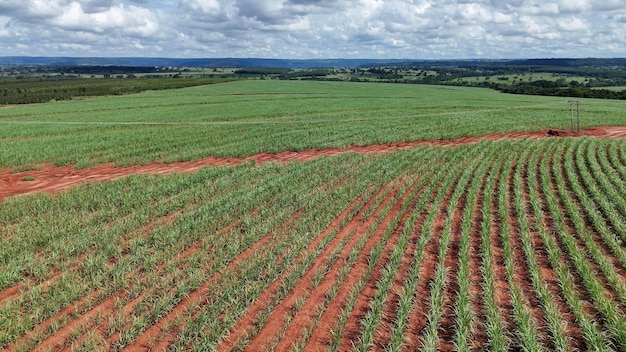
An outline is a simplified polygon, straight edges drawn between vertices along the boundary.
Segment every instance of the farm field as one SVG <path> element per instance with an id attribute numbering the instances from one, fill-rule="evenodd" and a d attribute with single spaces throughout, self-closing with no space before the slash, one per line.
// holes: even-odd
<path id="1" fill-rule="evenodd" d="M 514 350 L 549 351 L 626 350 L 626 114 L 622 101 L 583 100 L 582 133 L 569 133 L 569 105 L 561 99 L 504 95 L 481 89 L 366 84 L 255 81 L 135 95 L 0 109 L 1 188 L 12 175 L 36 186 L 14 193 L 0 191 L 0 348 L 10 351 L 85 350 L 311 351 Z M 62 191 L 16 196 L 35 190 Z M 102 177 L 104 170 L 119 170 L 112 177 Z M 547 130 L 559 131 L 560 136 L 548 136 Z"/>
<path id="2" fill-rule="evenodd" d="M 274 153 L 377 144 L 441 139 L 445 140 L 503 132 L 570 128 L 569 105 L 566 98 L 512 95 L 476 88 L 369 83 L 274 81 L 252 80 L 174 90 L 14 107 L 0 107 L 0 168 L 20 170 L 35 169 L 46 163 L 84 168 L 108 162 L 123 165 L 197 160 L 206 157 L 239 157 L 265 153 Z M 582 99 L 581 127 L 623 125 L 626 120 L 626 101 Z"/>

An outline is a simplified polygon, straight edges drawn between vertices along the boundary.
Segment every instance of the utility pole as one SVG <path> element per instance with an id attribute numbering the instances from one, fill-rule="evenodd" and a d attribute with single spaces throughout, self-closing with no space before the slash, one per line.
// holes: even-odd
<path id="1" fill-rule="evenodd" d="M 580 130 L 580 119 L 579 106 L 581 102 L 577 100 L 569 100 L 568 102 L 570 105 L 570 116 L 571 128 L 572 132 L 579 132 Z M 574 131 L 574 106 L 576 106 L 576 131 Z"/>

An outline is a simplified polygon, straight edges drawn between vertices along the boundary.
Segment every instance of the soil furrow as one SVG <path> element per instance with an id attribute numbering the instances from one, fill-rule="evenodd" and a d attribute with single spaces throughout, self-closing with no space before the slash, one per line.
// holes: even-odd
<path id="1" fill-rule="evenodd" d="M 528 229 L 528 234 L 532 248 L 533 255 L 537 261 L 541 272 L 544 276 L 549 273 L 552 273 L 552 269 L 547 260 L 547 252 L 537 228 L 543 219 L 536 219 L 531 204 L 531 187 L 535 186 L 539 180 L 532 180 L 528 171 L 530 167 L 536 167 L 545 151 L 541 151 L 537 160 L 532 161 L 532 157 L 524 161 L 522 179 L 522 200 L 526 214 L 515 214 L 519 217 L 524 217 L 530 225 Z M 549 339 L 547 332 L 547 321 L 541 306 L 540 301 L 530 279 L 531 275 L 528 259 L 523 251 L 513 251 L 515 266 L 514 280 L 516 281 L 511 285 L 517 285 L 523 294 L 531 311 L 531 315 L 537 326 L 540 340 L 544 345 Z M 520 249 L 523 248 L 522 239 L 515 234 L 514 238 L 519 239 Z"/>
<path id="2" fill-rule="evenodd" d="M 580 201 L 575 194 L 570 184 L 572 181 L 568 176 L 564 161 L 565 153 L 562 153 L 557 160 L 554 160 L 555 156 L 551 154 L 549 158 L 550 165 L 558 162 L 560 174 L 565 181 L 564 185 L 566 194 L 560 194 L 555 178 L 551 177 L 549 181 L 554 194 L 559 213 L 568 214 L 567 206 L 564 204 L 563 197 L 567 197 L 572 200 L 579 214 L 572 214 L 562 217 L 563 221 L 561 225 L 565 227 L 566 235 L 571 237 L 579 251 L 586 254 L 586 263 L 594 274 L 594 278 L 600 281 L 604 289 L 604 295 L 608 297 L 619 305 L 626 309 L 620 301 L 620 295 L 616 292 L 614 287 L 609 283 L 606 275 L 600 267 L 597 261 L 589 254 L 589 250 L 577 229 L 571 217 L 584 213 Z M 597 233 L 591 236 L 595 244 L 599 246 L 602 251 L 602 255 L 611 258 L 610 249 L 604 248 L 606 244 Z M 585 221 L 587 229 L 592 234 L 596 232 L 590 222 Z M 554 222 L 554 217 L 547 217 L 546 222 L 551 221 L 552 227 L 557 228 L 557 226 Z M 561 239 L 557 238 L 563 249 L 567 248 Z M 572 259 L 571 267 L 578 271 Z M 581 217 L 586 218 L 586 216 Z"/>
<path id="3" fill-rule="evenodd" d="M 445 221 L 447 215 L 447 211 L 453 196 L 454 190 L 460 181 L 461 173 L 457 173 L 454 177 L 454 179 L 446 189 L 441 188 L 433 200 L 436 201 L 440 194 L 442 199 L 437 206 L 436 210 L 432 209 L 428 212 L 435 211 L 433 221 L 429 230 L 423 227 L 421 232 L 427 231 L 429 238 L 425 247 L 421 263 L 413 263 L 420 266 L 418 281 L 418 285 L 415 293 L 413 306 L 410 313 L 404 338 L 406 345 L 416 349 L 421 346 L 423 339 L 423 332 L 428 323 L 427 313 L 431 304 L 430 299 L 432 283 L 435 276 L 436 268 L 440 259 L 439 254 L 440 240 L 443 234 Z M 470 162 L 465 161 L 465 167 Z"/>
<path id="4" fill-rule="evenodd" d="M 327 293 L 337 282 L 339 270 L 349 258 L 350 252 L 363 235 L 367 235 L 367 231 L 376 221 L 386 206 L 391 202 L 411 176 L 406 176 L 390 188 L 387 184 L 389 191 L 384 193 L 385 198 L 365 222 L 361 222 L 362 216 L 355 216 L 351 222 L 340 231 L 342 238 L 349 234 L 353 234 L 340 253 L 334 263 L 329 263 L 330 267 L 322 279 L 316 287 L 311 288 L 310 284 L 316 274 L 315 268 L 321 266 L 326 259 L 325 255 L 319 256 L 311 267 L 295 286 L 293 291 L 275 308 L 266 325 L 262 328 L 249 345 L 247 350 L 253 351 L 267 348 L 278 332 L 282 332 L 282 336 L 276 348 L 280 350 L 282 344 L 287 344 L 283 348 L 288 348 L 301 337 L 303 330 L 313 322 L 320 306 L 325 302 Z M 285 318 L 294 307 L 298 299 L 304 299 L 301 307 L 287 325 Z M 357 276 L 358 261 L 342 284 L 344 285 Z M 376 234 L 371 234 L 363 250 L 374 245 L 377 239 Z"/>
<path id="5" fill-rule="evenodd" d="M 212 287 L 218 284 L 226 272 L 236 272 L 239 264 L 256 253 L 269 245 L 277 233 L 284 230 L 298 217 L 296 213 L 276 229 L 266 234 L 241 252 L 236 256 L 223 268 L 211 276 L 199 287 L 190 292 L 166 314 L 140 334 L 131 344 L 125 347 L 126 351 L 148 350 L 154 345 L 172 335 L 162 336 L 162 332 L 170 332 L 171 325 L 177 321 L 179 316 L 183 316 L 190 311 L 190 307 L 194 307 L 198 309 L 203 306 L 209 304 L 214 297 L 216 293 L 211 291 Z"/>
<path id="6" fill-rule="evenodd" d="M 252 334 L 259 316 L 274 300 L 276 295 L 282 284 L 281 280 L 288 276 L 291 272 L 285 272 L 273 282 L 246 311 L 237 321 L 230 331 L 222 340 L 215 351 L 228 351 L 232 350 L 241 342 L 250 338 Z M 352 219 L 359 218 L 363 211 L 369 208 L 380 193 L 372 195 L 366 202 L 363 202 L 363 196 L 358 197 L 331 222 L 328 227 L 321 232 L 307 247 L 298 260 L 301 261 L 303 257 L 312 253 L 322 240 L 326 238 L 333 233 L 334 229 L 341 227 L 339 232 L 327 245 L 323 253 L 326 253 L 336 245 L 344 235 L 351 233 L 352 229 L 356 224 Z M 381 192 L 386 188 L 382 187 L 379 192 Z M 344 222 L 348 223 L 343 227 Z"/>
<path id="7" fill-rule="evenodd" d="M 115 306 L 110 304 L 112 299 L 124 301 L 128 298 L 128 293 L 132 289 L 128 288 L 125 290 L 120 290 L 114 293 L 85 314 L 77 317 L 69 324 L 75 328 L 79 326 L 86 328 L 88 324 L 95 324 L 93 317 L 97 315 L 108 315 L 112 313 Z M 52 324 L 52 322 L 67 318 L 74 313 L 88 308 L 88 304 L 93 304 L 93 300 L 101 294 L 97 289 L 88 294 L 89 300 L 81 299 L 77 302 L 72 303 L 73 310 L 63 309 L 37 326 L 29 333 L 25 335 L 16 342 L 21 343 L 25 343 L 24 338 L 35 335 L 47 330 Z M 65 341 L 72 335 L 73 330 L 62 329 L 53 333 L 40 343 L 38 347 L 43 350 L 52 348 L 61 343 L 65 344 Z M 217 233 L 224 233 L 234 226 L 241 220 L 235 220 Z M 161 271 L 166 267 L 167 263 L 163 263 L 154 270 Z M 140 267 L 127 275 L 131 276 L 144 269 Z M 139 297 L 149 294 L 153 290 L 148 290 L 141 293 Z M 172 257 L 173 260 L 178 258 Z M 145 281 L 145 276 L 142 281 Z"/>

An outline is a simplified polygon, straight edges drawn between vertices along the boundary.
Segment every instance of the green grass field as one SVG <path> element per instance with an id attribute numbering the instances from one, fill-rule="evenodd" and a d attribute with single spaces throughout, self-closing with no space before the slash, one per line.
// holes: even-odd
<path id="1" fill-rule="evenodd" d="M 27 169 L 45 163 L 83 167 L 108 162 L 124 165 L 197 159 L 208 156 L 243 156 L 264 152 L 298 151 L 314 148 L 338 147 L 430 139 L 447 139 L 497 132 L 520 131 L 569 127 L 569 106 L 566 98 L 508 95 L 485 89 L 457 87 L 365 83 L 278 81 L 250 80 L 175 90 L 147 92 L 133 95 L 87 98 L 80 100 L 0 108 L 0 168 Z M 618 125 L 626 122 L 626 101 L 583 100 L 581 126 Z"/>

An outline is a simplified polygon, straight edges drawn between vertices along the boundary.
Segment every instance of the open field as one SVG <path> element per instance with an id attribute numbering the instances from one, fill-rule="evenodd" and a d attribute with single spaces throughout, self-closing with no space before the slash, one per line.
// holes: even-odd
<path id="1" fill-rule="evenodd" d="M 253 81 L 162 92 L 0 109 L 0 188 L 19 183 L 26 188 L 13 193 L 0 190 L 0 347 L 10 351 L 33 350 L 193 350 L 298 351 L 527 350 L 531 351 L 626 350 L 626 110 L 623 102 L 583 100 L 583 132 L 569 135 L 569 105 L 563 99 L 504 95 L 480 89 L 367 84 Z M 64 192 L 16 195 L 35 191 L 60 189 Z M 558 130 L 560 136 L 548 136 L 548 129 Z"/>
<path id="2" fill-rule="evenodd" d="M 0 168 L 27 169 L 46 163 L 84 167 L 110 162 L 120 165 L 142 164 L 154 161 L 168 162 L 197 160 L 206 157 L 243 157 L 265 152 L 272 153 L 375 144 L 456 138 L 506 132 L 569 128 L 569 105 L 566 98 L 558 98 L 501 94 L 490 90 L 473 88 L 364 83 L 267 81 L 241 81 L 202 87 L 26 106 L 0 108 Z M 626 101 L 582 100 L 581 127 L 623 125 L 626 120 Z"/>

